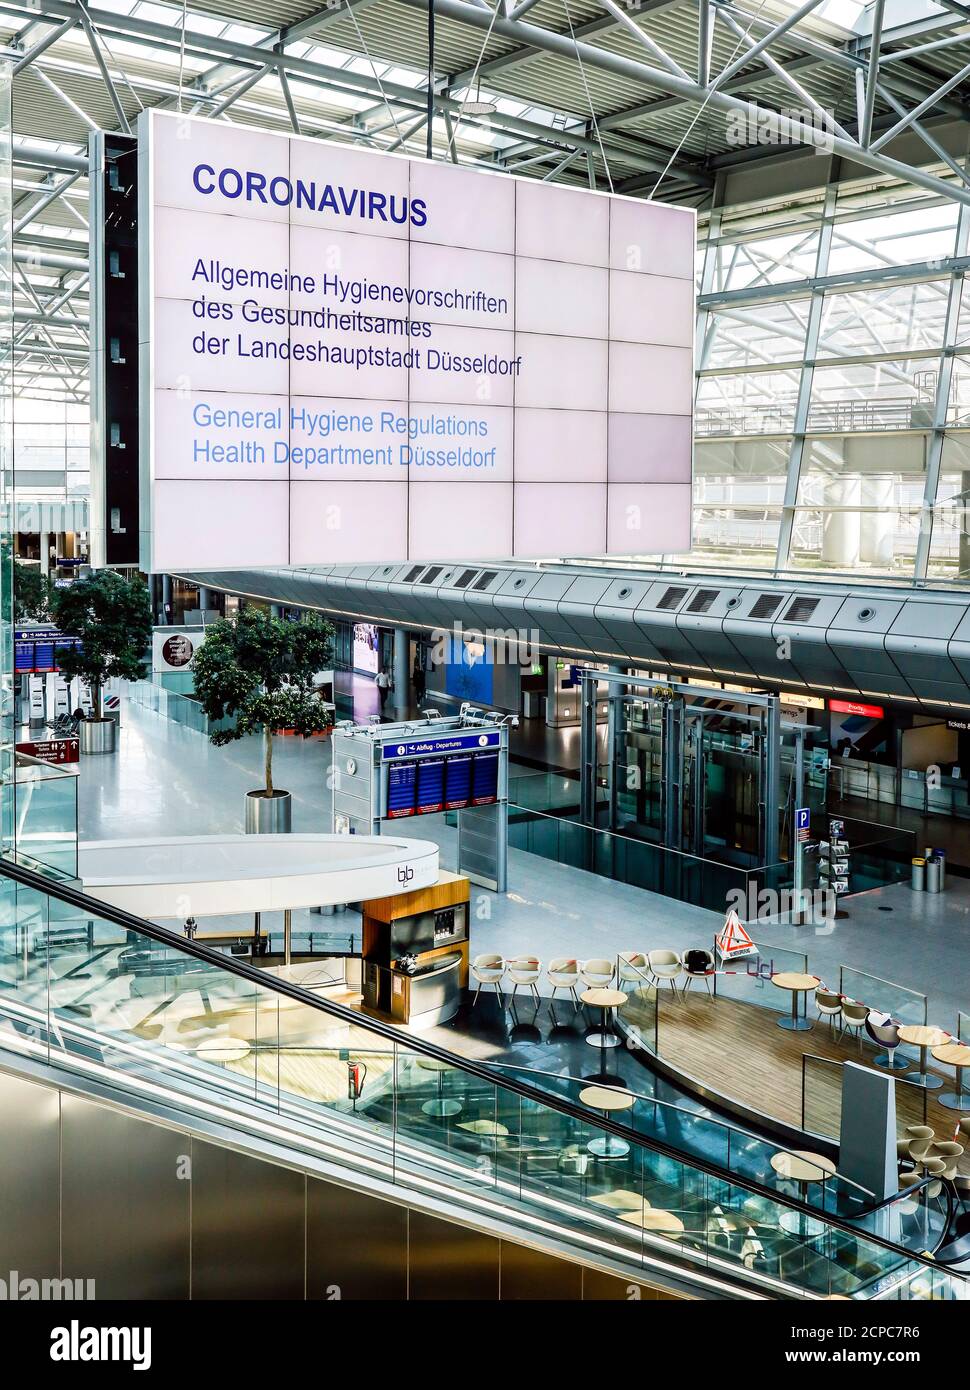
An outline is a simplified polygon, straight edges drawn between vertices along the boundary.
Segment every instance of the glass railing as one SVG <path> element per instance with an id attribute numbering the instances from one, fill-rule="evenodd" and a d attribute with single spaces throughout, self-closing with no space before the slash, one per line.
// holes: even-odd
<path id="1" fill-rule="evenodd" d="M 17 852 L 24 862 L 64 879 L 75 879 L 77 875 L 77 775 L 73 771 L 18 753 L 14 762 L 15 792 L 14 798 Z"/>
<path id="2" fill-rule="evenodd" d="M 725 902 L 733 899 L 734 893 L 747 894 L 748 875 L 740 868 L 661 847 L 654 844 L 512 804 L 509 809 L 508 846 L 623 883 L 714 910 L 723 911 Z"/>
<path id="3" fill-rule="evenodd" d="M 762 1192 L 757 1198 L 742 1189 L 703 1213 L 710 1230 L 718 1232 L 725 1250 L 748 1246 L 758 1227 L 762 1261 L 779 1254 L 778 1243 L 797 1236 L 799 1245 L 784 1252 L 787 1261 L 808 1257 L 802 1276 L 829 1293 L 852 1289 L 857 1295 L 899 1271 L 861 1236 L 881 1236 L 921 1251 L 938 1249 L 952 1219 L 952 1200 L 944 1185 L 927 1176 L 896 1198 L 878 1203 L 871 1192 L 800 1152 L 794 1152 L 725 1120 L 623 1086 L 598 1088 L 619 1110 L 630 1129 L 662 1133 L 678 1150 L 706 1151 L 711 1161 L 739 1182 L 776 1187 L 779 1193 L 801 1198 L 812 1210 L 790 1211 Z M 589 1082 L 516 1064 L 496 1064 L 502 1071 L 553 1086 L 565 1099 L 580 1100 Z M 825 1215 L 841 1216 L 852 1225 L 851 1235 L 826 1227 Z M 847 1262 L 853 1272 L 847 1282 L 832 1266 Z"/>
<path id="4" fill-rule="evenodd" d="M 788 1152 L 700 1113 L 618 1088 L 464 1059 L 229 957 L 8 864 L 0 877 L 0 1047 L 227 1123 L 439 1196 L 580 1249 L 608 1256 L 632 1272 L 659 1258 L 720 1282 L 744 1279 L 784 1297 L 845 1293 L 860 1298 L 910 1265 L 927 1246 L 924 1232 L 912 1247 L 902 1223 L 868 1230 L 869 1194 L 820 1168 L 817 1195 L 807 1201 L 803 1173 L 790 1192 L 775 1160 Z M 939 1297 L 964 1297 L 968 1286 L 955 1276 L 941 1282 Z M 709 1156 L 687 1159 L 682 1151 L 687 1143 Z"/>
<path id="5" fill-rule="evenodd" d="M 840 1139 L 843 1062 L 809 1053 L 802 1057 L 802 1097 L 801 1106 L 802 1126 L 807 1132 L 823 1136 L 837 1143 Z M 895 1099 L 897 1123 L 897 1141 L 907 1140 L 909 1127 L 916 1125 L 927 1125 L 928 1093 L 926 1088 L 897 1074 L 895 1078 Z"/>
<path id="6" fill-rule="evenodd" d="M 206 735 L 234 725 L 234 719 L 210 720 L 195 697 L 183 691 L 171 689 L 155 681 L 143 680 L 129 683 L 127 687 L 127 699 L 134 704 L 158 714 L 182 726 Z"/>

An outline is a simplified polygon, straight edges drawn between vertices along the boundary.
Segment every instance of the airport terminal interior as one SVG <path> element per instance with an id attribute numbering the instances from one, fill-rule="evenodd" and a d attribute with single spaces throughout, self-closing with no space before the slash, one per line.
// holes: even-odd
<path id="1" fill-rule="evenodd" d="M 0 1284 L 3 1299 L 367 1301 L 852 1302 L 904 1324 L 920 1306 L 970 1299 L 970 725 L 970 10 L 950 0 L 130 0 L 0 0 Z"/>

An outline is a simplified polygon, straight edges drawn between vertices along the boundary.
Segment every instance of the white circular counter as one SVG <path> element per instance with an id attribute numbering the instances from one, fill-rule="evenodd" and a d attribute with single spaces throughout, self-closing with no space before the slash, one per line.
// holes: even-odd
<path id="1" fill-rule="evenodd" d="M 238 835 L 88 842 L 79 843 L 79 876 L 86 892 L 112 905 L 148 919 L 198 917 L 332 905 L 389 896 L 433 885 L 439 878 L 438 846 L 431 842 L 395 838 L 316 834 Z"/>

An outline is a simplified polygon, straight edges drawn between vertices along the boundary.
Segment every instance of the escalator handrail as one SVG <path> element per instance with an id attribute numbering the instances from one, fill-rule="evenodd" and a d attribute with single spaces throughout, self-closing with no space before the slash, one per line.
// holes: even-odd
<path id="1" fill-rule="evenodd" d="M 796 1197 L 747 1178 L 740 1180 L 700 1157 L 687 1156 L 660 1139 L 639 1134 L 601 1114 L 513 1077 L 498 1078 L 488 1064 L 454 1053 L 416 1036 L 405 1035 L 395 1026 L 332 1000 L 325 1000 L 289 980 L 269 975 L 250 964 L 95 898 L 68 882 L 48 877 L 0 855 L 0 876 L 77 908 L 93 918 L 101 918 L 247 981 L 255 987 L 277 994 L 379 1036 L 401 1049 L 420 1053 L 495 1086 L 501 1086 L 527 1100 L 563 1114 L 576 1121 L 611 1134 L 693 1168 L 719 1181 L 726 1181 L 777 1204 L 819 1219 L 819 1209 Z M 930 1255 L 908 1250 L 876 1233 L 862 1232 L 845 1218 L 824 1212 L 824 1221 L 855 1239 L 862 1237 L 902 1258 L 940 1268 Z"/>
<path id="2" fill-rule="evenodd" d="M 640 1101 L 674 1111 L 691 1119 L 698 1119 L 765 1144 L 769 1142 L 762 1136 L 720 1119 L 635 1090 L 629 1087 L 612 1087 L 600 1081 L 597 1088 L 608 1090 L 615 1089 Z M 860 1210 L 855 1220 L 859 1220 L 903 1200 L 911 1200 L 915 1194 L 935 1183 L 940 1183 L 940 1179 L 933 1175 L 924 1175 L 919 1181 L 885 1198 L 874 1200 Z M 583 1085 L 588 1083 L 567 1073 L 550 1071 L 520 1064 L 489 1061 L 486 1065 L 503 1070 L 517 1070 Z M 934 1254 L 944 1247 L 955 1211 L 954 1195 L 950 1184 L 943 1182 L 941 1186 L 946 1195 L 947 1214 L 939 1242 L 934 1248 Z M 876 1198 L 871 1190 L 837 1172 L 838 1181 L 856 1189 L 870 1198 Z M 828 1218 L 830 1213 L 819 1207 L 812 1207 L 816 1213 Z M 638 1132 L 629 1127 L 626 1131 L 627 1137 Z M 779 1152 L 796 1152 L 782 1147 Z M 868 1232 L 862 1229 L 861 1234 L 868 1236 Z M 731 1182 L 736 1181 L 732 1173 Z"/>

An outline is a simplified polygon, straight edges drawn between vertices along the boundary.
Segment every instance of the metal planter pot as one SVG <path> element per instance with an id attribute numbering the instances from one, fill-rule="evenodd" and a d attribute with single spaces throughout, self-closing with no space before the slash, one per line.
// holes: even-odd
<path id="1" fill-rule="evenodd" d="M 247 792 L 245 806 L 245 831 L 249 834 L 266 834 L 287 833 L 291 832 L 292 806 L 292 795 L 287 791 L 276 791 L 270 796 L 261 790 Z"/>
<path id="2" fill-rule="evenodd" d="M 117 722 L 109 718 L 101 719 L 82 719 L 79 723 L 79 746 L 81 754 L 108 754 L 116 751 Z"/>

